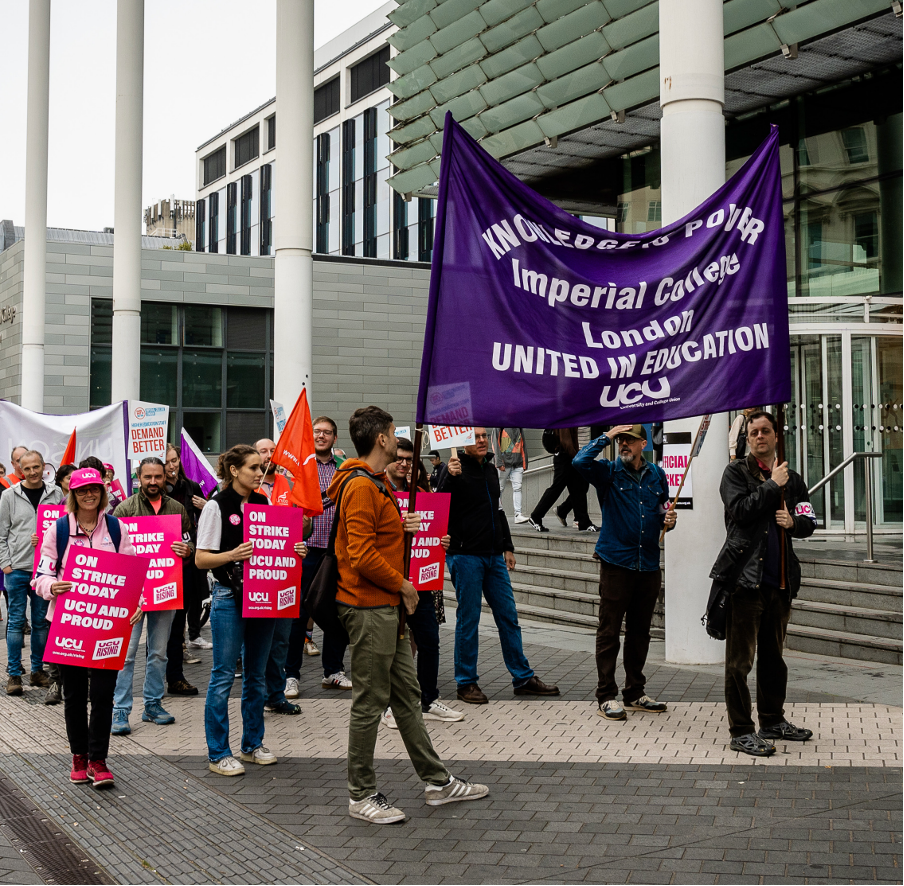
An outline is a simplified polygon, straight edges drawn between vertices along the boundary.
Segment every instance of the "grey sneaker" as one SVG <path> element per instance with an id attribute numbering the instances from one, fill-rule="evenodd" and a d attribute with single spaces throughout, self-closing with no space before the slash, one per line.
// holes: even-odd
<path id="1" fill-rule="evenodd" d="M 111 731 L 111 735 L 126 735 L 131 733 L 131 729 L 129 723 L 129 716 L 126 710 L 120 709 L 114 709 L 112 718 Z"/>
<path id="2" fill-rule="evenodd" d="M 611 720 L 625 720 L 627 715 L 621 704 L 616 699 L 611 699 L 601 703 L 598 710 L 598 716 Z"/>
<path id="3" fill-rule="evenodd" d="M 288 698 L 297 698 L 299 695 L 299 683 L 297 679 L 289 677 L 286 681 L 286 685 L 284 695 Z"/>
<path id="4" fill-rule="evenodd" d="M 744 753 L 756 757 L 765 757 L 770 756 L 776 752 L 774 744 L 770 741 L 766 740 L 753 733 L 742 736 L 732 737 L 729 746 L 731 750 Z"/>
<path id="5" fill-rule="evenodd" d="M 443 805 L 448 803 L 479 799 L 485 797 L 489 794 L 489 788 L 484 785 L 468 782 L 451 776 L 449 782 L 443 786 L 427 785 L 425 789 L 425 801 L 427 805 L 436 806 Z"/>
<path id="6" fill-rule="evenodd" d="M 237 776 L 245 774 L 244 766 L 233 756 L 228 756 L 215 762 L 209 762 L 208 766 L 209 770 L 217 774 L 228 776 Z"/>
<path id="7" fill-rule="evenodd" d="M 625 704 L 626 709 L 633 710 L 657 713 L 666 711 L 667 707 L 666 703 L 660 702 L 648 696 L 644 695 L 634 701 Z"/>
<path id="8" fill-rule="evenodd" d="M 405 813 L 389 804 L 386 797 L 382 793 L 378 792 L 360 801 L 349 800 L 349 813 L 351 817 L 377 824 L 389 824 L 406 820 Z"/>
<path id="9" fill-rule="evenodd" d="M 240 759 L 245 762 L 251 762 L 260 765 L 271 765 L 277 763 L 277 757 L 263 745 L 260 745 L 251 752 L 247 752 L 241 751 L 240 755 Z"/>
<path id="10" fill-rule="evenodd" d="M 465 719 L 465 714 L 450 708 L 438 699 L 436 699 L 423 714 L 424 720 L 437 720 L 447 722 L 456 722 Z"/>
<path id="11" fill-rule="evenodd" d="M 391 729 L 398 730 L 398 726 L 390 706 L 381 714 L 381 722 L 389 728 Z"/>

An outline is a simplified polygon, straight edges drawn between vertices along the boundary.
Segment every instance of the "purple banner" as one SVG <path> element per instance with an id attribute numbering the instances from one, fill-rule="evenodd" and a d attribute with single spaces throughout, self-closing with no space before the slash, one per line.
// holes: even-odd
<path id="1" fill-rule="evenodd" d="M 447 115 L 445 126 L 429 303 L 416 420 L 435 424 L 542 427 L 659 421 L 787 401 L 790 397 L 790 362 L 784 240 L 777 127 L 738 173 L 692 214 L 659 230 L 634 235 L 609 232 L 582 221 L 543 198 L 502 167 Z"/>

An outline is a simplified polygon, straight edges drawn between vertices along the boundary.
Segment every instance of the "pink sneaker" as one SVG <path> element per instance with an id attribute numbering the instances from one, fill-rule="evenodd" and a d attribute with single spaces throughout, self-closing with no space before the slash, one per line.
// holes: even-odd
<path id="1" fill-rule="evenodd" d="M 70 774 L 70 781 L 75 784 L 87 784 L 89 780 L 87 772 L 88 766 L 88 759 L 86 755 L 73 755 L 72 762 L 72 768 Z"/>
<path id="2" fill-rule="evenodd" d="M 104 760 L 88 762 L 87 771 L 87 778 L 93 783 L 95 788 L 101 789 L 106 788 L 110 788 L 114 786 L 114 777 L 108 768 Z"/>

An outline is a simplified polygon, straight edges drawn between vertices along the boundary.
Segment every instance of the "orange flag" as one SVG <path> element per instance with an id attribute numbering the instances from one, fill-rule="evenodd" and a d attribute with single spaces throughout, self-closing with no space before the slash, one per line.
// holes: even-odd
<path id="1" fill-rule="evenodd" d="M 75 457 L 76 459 L 76 429 L 74 428 L 71 434 L 61 460 L 60 465 L 72 464 L 76 464 Z"/>
<path id="2" fill-rule="evenodd" d="M 291 495 L 291 501 L 303 508 L 308 515 L 316 515 L 324 513 L 315 454 L 312 422 L 305 389 L 303 389 L 281 434 L 272 461 L 290 471 L 293 475 L 294 483 Z"/>

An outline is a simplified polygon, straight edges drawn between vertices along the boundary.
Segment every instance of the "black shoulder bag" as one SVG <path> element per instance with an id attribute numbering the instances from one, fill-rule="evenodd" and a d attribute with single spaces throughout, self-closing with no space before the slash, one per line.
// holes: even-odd
<path id="1" fill-rule="evenodd" d="M 335 551 L 335 546 L 341 511 L 341 504 L 344 491 L 349 482 L 356 476 L 364 476 L 371 480 L 383 494 L 388 494 L 385 485 L 363 469 L 355 469 L 349 472 L 351 476 L 341 487 L 335 505 L 334 518 L 326 551 L 309 586 L 304 594 L 302 603 L 305 611 L 324 632 L 343 639 L 347 645 L 349 641 L 347 632 L 339 619 L 336 598 L 338 586 L 338 563 Z"/>

